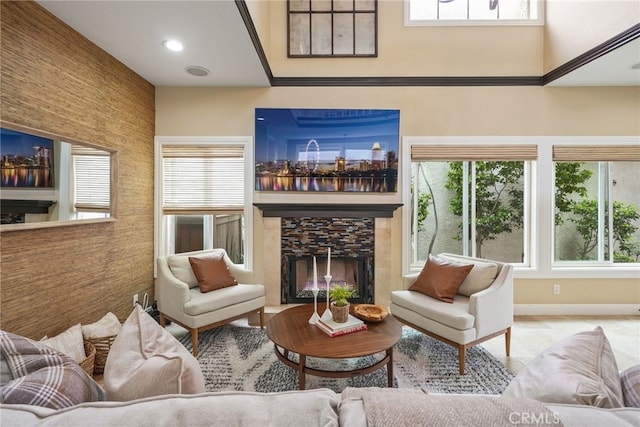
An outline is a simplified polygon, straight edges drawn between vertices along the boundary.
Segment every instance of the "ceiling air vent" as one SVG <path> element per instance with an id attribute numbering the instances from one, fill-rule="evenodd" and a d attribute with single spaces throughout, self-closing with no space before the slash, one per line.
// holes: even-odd
<path id="1" fill-rule="evenodd" d="M 210 75 L 210 71 L 207 69 L 203 67 L 197 66 L 188 66 L 184 68 L 186 72 L 194 76 L 200 77 L 204 77 Z"/>

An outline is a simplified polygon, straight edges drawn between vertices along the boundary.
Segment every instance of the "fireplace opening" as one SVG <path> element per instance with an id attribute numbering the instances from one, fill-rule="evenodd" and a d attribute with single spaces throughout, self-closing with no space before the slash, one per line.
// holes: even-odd
<path id="1" fill-rule="evenodd" d="M 373 287 L 373 274 L 372 257 L 331 257 L 331 281 L 329 285 L 329 289 L 337 285 L 348 286 L 356 292 L 349 301 L 353 303 L 373 303 L 374 296 Z M 283 286 L 282 303 L 306 303 L 313 302 L 313 294 L 312 290 L 314 285 L 313 256 L 303 256 L 301 257 L 288 257 L 288 269 L 287 273 L 288 285 Z M 317 268 L 318 302 L 326 301 L 327 284 L 325 278 L 327 261 L 326 257 L 316 258 Z"/>

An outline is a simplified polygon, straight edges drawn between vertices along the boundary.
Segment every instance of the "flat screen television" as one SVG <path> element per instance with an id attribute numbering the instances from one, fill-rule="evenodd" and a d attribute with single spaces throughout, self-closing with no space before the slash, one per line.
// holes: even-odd
<path id="1" fill-rule="evenodd" d="M 53 163 L 54 157 L 53 140 L 0 127 L 0 164 L 2 177 L 0 183 L 0 187 L 33 188 L 49 188 L 54 187 L 54 174 Z"/>
<path id="2" fill-rule="evenodd" d="M 397 192 L 399 135 L 399 110 L 373 109 L 306 109 L 284 108 L 255 108 L 255 191 L 354 192 L 381 193 Z"/>

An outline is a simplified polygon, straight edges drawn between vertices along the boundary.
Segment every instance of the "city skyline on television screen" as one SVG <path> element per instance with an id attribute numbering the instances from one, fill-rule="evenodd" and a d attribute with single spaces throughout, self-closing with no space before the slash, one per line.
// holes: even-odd
<path id="1" fill-rule="evenodd" d="M 399 135 L 399 110 L 329 109 L 303 109 L 257 108 L 255 112 L 255 137 L 256 191 L 393 192 L 397 191 L 397 178 Z"/>

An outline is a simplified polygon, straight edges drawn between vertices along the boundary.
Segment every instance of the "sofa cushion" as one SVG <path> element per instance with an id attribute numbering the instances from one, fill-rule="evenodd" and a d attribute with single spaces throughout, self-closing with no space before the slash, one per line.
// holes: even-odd
<path id="1" fill-rule="evenodd" d="M 473 267 L 458 289 L 458 294 L 469 296 L 488 288 L 494 281 L 497 276 L 498 270 L 498 265 L 494 263 L 474 260 L 470 260 L 449 255 L 438 255 L 440 258 L 449 260 L 453 262 L 464 263 L 472 263 Z"/>
<path id="2" fill-rule="evenodd" d="M 100 386 L 69 356 L 39 342 L 0 330 L 0 351 L 9 371 L 7 383 L 3 384 L 1 400 L 3 405 L 14 404 L 22 404 L 55 409 L 60 409 L 84 403 L 104 400 L 104 393 Z"/>
<path id="3" fill-rule="evenodd" d="M 436 322 L 461 331 L 473 328 L 475 324 L 475 317 L 469 313 L 469 297 L 459 295 L 455 296 L 452 304 L 444 304 L 440 301 L 420 293 L 407 290 L 402 291 L 395 291 L 391 293 L 391 301 L 392 303 L 418 314 L 426 319 L 430 319 Z"/>
<path id="4" fill-rule="evenodd" d="M 624 370 L 621 374 L 621 384 L 624 403 L 626 407 L 631 407 L 640 408 L 640 365 L 636 365 Z"/>
<path id="5" fill-rule="evenodd" d="M 169 396 L 162 396 L 125 402 L 103 402 L 99 404 L 83 404 L 65 411 L 43 411 L 30 406 L 2 406 L 2 425 L 15 426 L 55 426 L 146 427 L 169 426 L 173 427 L 210 426 L 221 426 L 334 427 L 338 426 L 338 413 L 339 395 L 328 389 L 313 389 L 269 393 L 247 392 L 214 392 L 195 395 Z"/>
<path id="6" fill-rule="evenodd" d="M 108 399 L 121 401 L 153 396 L 176 393 L 183 393 L 187 394 L 204 392 L 204 379 L 197 361 L 180 342 L 162 327 L 138 305 L 137 305 L 123 325 L 110 350 L 105 367 L 104 384 Z"/>
<path id="7" fill-rule="evenodd" d="M 550 403 L 580 404 L 606 408 L 623 407 L 623 400 L 619 374 L 616 361 L 610 345 L 601 327 L 597 327 L 593 330 L 575 334 L 560 341 L 534 358 L 512 381 L 502 395 L 519 398 L 527 397 Z"/>
<path id="8" fill-rule="evenodd" d="M 42 343 L 60 352 L 69 356 L 77 363 L 84 361 L 86 357 L 83 340 L 82 328 L 80 324 L 76 324 L 55 337 L 47 338 L 40 341 Z"/>
<path id="9" fill-rule="evenodd" d="M 452 303 L 453 299 L 462 283 L 473 267 L 471 264 L 464 264 L 429 255 L 428 259 L 423 269 L 416 280 L 408 290 L 419 292 L 448 303 Z"/>
<path id="10" fill-rule="evenodd" d="M 264 297 L 264 286 L 256 284 L 239 284 L 237 285 L 216 290 L 213 292 L 201 293 L 197 287 L 190 290 L 191 297 L 189 301 L 184 304 L 184 312 L 191 316 L 195 316 L 215 311 L 225 307 Z"/>
<path id="11" fill-rule="evenodd" d="M 640 426 L 640 409 L 634 408 L 601 408 L 582 405 L 568 404 L 546 404 L 546 407 L 553 412 L 565 427 L 575 426 L 576 427 L 636 427 Z M 548 423 L 544 424 L 538 423 L 538 426 L 549 425 L 560 427 L 559 423 Z"/>
<path id="12" fill-rule="evenodd" d="M 199 257 L 188 257 L 190 264 L 197 279 L 200 291 L 204 293 L 230 286 L 238 285 L 238 283 L 231 273 L 224 259 L 224 254 L 220 252 L 216 252 L 207 256 Z"/>

